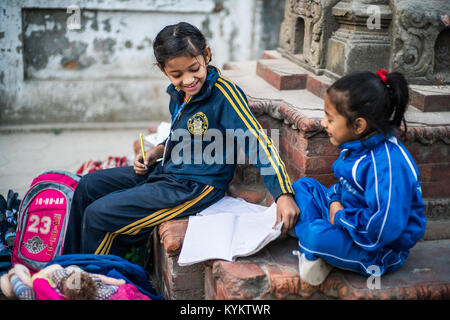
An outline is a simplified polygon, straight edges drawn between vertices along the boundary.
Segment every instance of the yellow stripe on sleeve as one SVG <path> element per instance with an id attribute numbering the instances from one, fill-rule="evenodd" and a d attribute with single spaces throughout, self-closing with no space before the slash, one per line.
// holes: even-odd
<path id="1" fill-rule="evenodd" d="M 239 110 L 234 102 L 222 86 L 216 82 L 215 85 L 224 95 L 228 100 L 237 113 L 241 118 L 246 125 L 248 129 L 252 132 L 257 139 L 260 144 L 263 148 L 269 160 L 277 175 L 282 192 L 282 193 L 286 193 L 286 190 L 284 186 L 284 183 L 279 171 L 278 166 L 276 166 L 268 150 L 263 142 L 262 142 L 260 137 L 250 125 L 246 119 Z"/>
<path id="2" fill-rule="evenodd" d="M 217 80 L 225 85 L 232 94 L 235 99 L 256 130 L 261 133 L 270 149 L 274 155 L 274 157 L 282 171 L 283 175 L 285 179 L 287 188 L 288 188 L 289 192 L 293 193 L 293 190 L 291 186 L 291 182 L 285 166 L 279 155 L 278 151 L 269 138 L 264 132 L 263 129 L 251 111 L 246 101 L 234 83 L 222 76 Z M 234 87 L 235 91 L 230 87 L 230 83 Z M 241 99 L 239 99 L 235 93 L 236 91 Z"/>

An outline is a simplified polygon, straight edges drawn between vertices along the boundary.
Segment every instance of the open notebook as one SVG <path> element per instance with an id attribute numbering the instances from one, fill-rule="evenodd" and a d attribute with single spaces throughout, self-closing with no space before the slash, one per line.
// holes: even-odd
<path id="1" fill-rule="evenodd" d="M 212 259 L 220 259 L 230 261 L 234 261 L 236 257 L 247 256 L 251 255 L 262 249 L 265 245 L 277 238 L 281 233 L 282 222 L 273 228 L 276 221 L 276 203 L 269 207 L 252 204 L 242 199 L 227 196 L 212 205 L 195 216 L 190 216 L 187 229 L 178 262 L 180 266 L 188 265 Z"/>

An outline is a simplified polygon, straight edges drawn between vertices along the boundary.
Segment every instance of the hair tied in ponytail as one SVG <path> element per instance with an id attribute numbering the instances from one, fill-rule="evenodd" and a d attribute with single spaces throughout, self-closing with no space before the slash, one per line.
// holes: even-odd
<path id="1" fill-rule="evenodd" d="M 386 76 L 388 73 L 388 71 L 383 69 L 379 69 L 379 71 L 375 74 L 378 75 L 380 77 L 384 84 L 385 83 L 386 85 L 387 80 Z"/>

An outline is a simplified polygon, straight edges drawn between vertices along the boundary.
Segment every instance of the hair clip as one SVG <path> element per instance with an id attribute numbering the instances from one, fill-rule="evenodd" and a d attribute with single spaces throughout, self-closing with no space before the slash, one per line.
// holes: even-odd
<path id="1" fill-rule="evenodd" d="M 375 74 L 378 75 L 380 77 L 384 84 L 385 83 L 387 82 L 386 74 L 387 76 L 388 72 L 388 71 L 383 69 L 379 69 L 379 71 Z"/>

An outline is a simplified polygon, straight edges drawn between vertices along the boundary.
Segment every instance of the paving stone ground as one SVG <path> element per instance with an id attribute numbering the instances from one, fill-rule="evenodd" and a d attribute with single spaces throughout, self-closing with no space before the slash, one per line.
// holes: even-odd
<path id="1" fill-rule="evenodd" d="M 47 170 L 66 170 L 74 173 L 87 160 L 105 160 L 110 156 L 127 156 L 133 154 L 133 141 L 139 138 L 139 132 L 147 133 L 147 123 L 138 123 L 125 126 L 124 124 L 107 126 L 100 124 L 92 125 L 88 128 L 74 125 L 65 125 L 66 129 L 60 127 L 42 126 L 28 126 L 9 128 L 0 126 L 0 194 L 6 195 L 9 188 L 19 193 L 19 198 L 23 197 L 34 177 Z"/>

